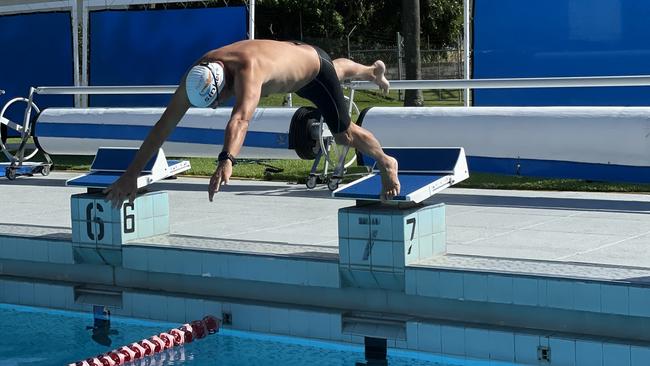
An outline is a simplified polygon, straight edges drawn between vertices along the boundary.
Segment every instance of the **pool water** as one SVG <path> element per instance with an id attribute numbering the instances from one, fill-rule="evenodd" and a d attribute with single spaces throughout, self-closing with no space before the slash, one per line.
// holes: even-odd
<path id="1" fill-rule="evenodd" d="M 111 346 L 96 343 L 91 337 L 91 331 L 85 328 L 93 323 L 92 314 L 80 313 L 4 304 L 0 304 L 0 366 L 29 365 L 64 365 L 99 354 L 167 330 L 180 324 L 139 320 L 114 316 L 111 320 L 111 328 L 116 330 L 117 334 L 110 335 Z M 222 366 L 267 365 L 353 366 L 364 360 L 363 347 L 344 344 L 221 329 L 218 333 L 185 345 L 175 347 L 158 355 L 139 360 L 128 365 L 218 365 Z M 389 350 L 389 366 L 460 365 L 488 365 L 488 362 L 470 362 L 421 353 Z"/>

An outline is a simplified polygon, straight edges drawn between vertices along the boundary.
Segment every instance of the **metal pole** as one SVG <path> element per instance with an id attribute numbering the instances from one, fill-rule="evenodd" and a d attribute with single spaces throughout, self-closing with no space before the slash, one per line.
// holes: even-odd
<path id="1" fill-rule="evenodd" d="M 437 79 L 441 79 L 441 74 L 440 59 L 438 56 L 438 52 L 442 52 L 440 51 L 434 51 L 433 54 L 436 59 L 437 71 Z M 439 101 L 442 101 L 442 90 L 440 89 L 439 88 L 438 93 Z"/>
<path id="2" fill-rule="evenodd" d="M 79 32 L 81 28 L 79 18 L 80 10 L 83 11 L 83 5 L 80 0 L 77 0 L 72 7 L 71 18 L 72 28 L 73 36 L 72 34 L 73 54 L 73 73 L 74 85 L 77 86 L 81 85 L 80 76 L 80 62 L 79 47 L 80 43 Z M 81 96 L 77 95 L 78 96 L 74 96 L 74 100 L 73 105 L 76 107 L 81 107 Z"/>
<path id="3" fill-rule="evenodd" d="M 255 39 L 254 34 L 255 36 L 255 0 L 250 0 L 249 5 L 249 39 Z"/>
<path id="4" fill-rule="evenodd" d="M 82 54 L 81 77 L 81 86 L 88 86 L 89 82 L 88 77 L 89 71 L 88 56 L 89 46 L 88 48 L 89 32 L 88 22 L 89 14 L 89 7 L 84 3 L 82 10 Z M 88 107 L 89 103 L 88 96 L 86 95 L 81 95 L 80 101 L 81 103 L 80 107 Z"/>
<path id="5" fill-rule="evenodd" d="M 396 35 L 397 39 L 397 44 L 398 74 L 398 80 L 402 80 L 402 51 L 401 40 L 401 36 L 399 32 L 398 31 Z M 398 100 L 402 100 L 402 96 L 401 98 L 402 93 L 401 89 L 398 89 Z"/>
<path id="6" fill-rule="evenodd" d="M 463 53 L 461 47 L 463 40 L 460 35 L 457 41 L 457 52 L 455 52 L 456 62 L 456 68 L 455 72 L 456 72 L 455 78 L 458 79 L 464 77 L 462 69 L 463 69 Z M 464 96 L 464 91 L 458 91 L 458 102 L 464 104 L 463 98 Z"/>
<path id="7" fill-rule="evenodd" d="M 348 34 L 347 37 L 347 49 L 348 59 L 351 59 L 350 42 L 350 37 L 353 32 L 357 26 L 358 25 L 355 25 Z"/>
<path id="8" fill-rule="evenodd" d="M 464 71 L 466 80 L 470 79 L 470 43 L 471 38 L 470 15 L 471 10 L 470 5 L 470 0 L 464 0 L 464 64 L 465 66 Z M 465 88 L 464 92 L 465 106 L 470 106 L 470 90 Z"/>
<path id="9" fill-rule="evenodd" d="M 352 114 L 354 102 L 353 100 L 354 100 L 355 89 L 350 89 L 349 101 L 348 108 L 348 113 L 351 117 Z"/>

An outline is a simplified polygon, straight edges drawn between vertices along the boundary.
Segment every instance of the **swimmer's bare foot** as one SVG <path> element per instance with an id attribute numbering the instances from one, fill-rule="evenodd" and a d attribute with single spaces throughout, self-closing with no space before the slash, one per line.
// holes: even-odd
<path id="1" fill-rule="evenodd" d="M 386 160 L 381 171 L 382 185 L 382 192 L 381 196 L 382 200 L 389 200 L 397 196 L 400 192 L 400 184 L 397 173 L 398 171 L 398 163 L 396 159 L 392 157 L 388 156 Z"/>
<path id="2" fill-rule="evenodd" d="M 373 73 L 375 80 L 374 81 L 385 94 L 387 94 L 390 87 L 390 82 L 385 78 L 386 67 L 383 61 L 378 60 L 373 63 L 374 68 Z"/>

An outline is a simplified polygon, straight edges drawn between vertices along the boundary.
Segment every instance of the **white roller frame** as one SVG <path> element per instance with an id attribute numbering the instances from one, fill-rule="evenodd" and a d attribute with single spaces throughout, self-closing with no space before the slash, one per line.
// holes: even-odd
<path id="1" fill-rule="evenodd" d="M 322 117 L 318 134 L 318 139 L 320 146 L 320 150 L 325 157 L 323 175 L 327 177 L 330 163 L 333 167 L 332 174 L 328 182 L 328 188 L 333 191 L 337 188 L 343 177 L 347 168 L 356 162 L 356 156 L 352 156 L 347 161 L 345 160 L 350 150 L 350 146 L 336 146 L 333 136 L 327 127 Z M 345 97 L 348 107 L 348 113 L 351 117 L 354 110 L 358 115 L 360 112 L 357 106 L 353 101 L 354 93 L 354 89 L 350 89 L 350 97 Z M 319 156 L 312 167 L 307 187 L 315 186 L 317 177 L 315 173 L 320 158 Z M 333 155 L 337 158 L 336 161 L 332 158 L 332 149 L 338 152 Z"/>

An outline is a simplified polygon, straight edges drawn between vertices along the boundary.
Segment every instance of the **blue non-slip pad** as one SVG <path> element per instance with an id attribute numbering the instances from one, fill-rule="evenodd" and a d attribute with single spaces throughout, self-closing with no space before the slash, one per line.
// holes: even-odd
<path id="1" fill-rule="evenodd" d="M 348 198 L 364 200 L 379 200 L 381 191 L 381 176 L 378 174 L 357 183 L 344 188 L 333 195 L 338 198 Z M 401 186 L 400 194 L 392 199 L 399 201 L 406 201 L 408 195 L 438 180 L 447 176 L 446 174 L 405 174 L 398 174 L 398 178 Z"/>

